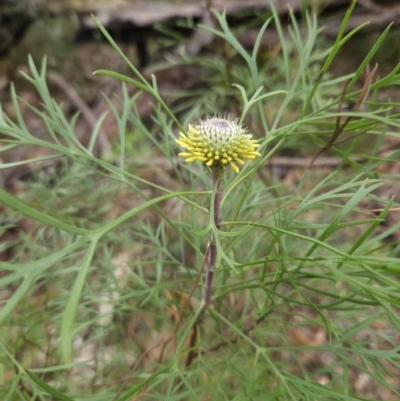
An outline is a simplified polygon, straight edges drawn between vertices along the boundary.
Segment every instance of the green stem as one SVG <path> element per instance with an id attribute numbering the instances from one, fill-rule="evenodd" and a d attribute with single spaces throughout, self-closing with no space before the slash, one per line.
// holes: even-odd
<path id="1" fill-rule="evenodd" d="M 208 246 L 205 283 L 205 287 L 203 295 L 204 306 L 204 310 L 207 308 L 211 300 L 213 281 L 214 271 L 216 263 L 217 257 L 217 249 L 214 234 L 213 232 L 208 243 Z M 212 169 L 212 186 L 215 194 L 214 197 L 213 214 L 215 226 L 219 231 L 221 222 L 221 210 L 222 190 L 221 185 L 223 173 L 224 170 L 215 168 L 216 169 Z"/>

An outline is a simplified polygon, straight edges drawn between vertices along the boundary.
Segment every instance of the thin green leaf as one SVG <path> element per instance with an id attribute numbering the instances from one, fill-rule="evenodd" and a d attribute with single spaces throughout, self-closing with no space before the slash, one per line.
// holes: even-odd
<path id="1" fill-rule="evenodd" d="M 91 232 L 87 230 L 73 226 L 58 220 L 50 216 L 38 211 L 19 200 L 15 197 L 4 190 L 0 189 L 0 202 L 21 213 L 26 216 L 50 226 L 57 228 L 61 230 L 71 232 L 75 234 L 80 235 L 88 236 Z"/>
<path id="2" fill-rule="evenodd" d="M 60 392 L 50 385 L 41 380 L 41 379 L 34 374 L 28 370 L 25 371 L 27 375 L 31 380 L 48 394 L 60 401 L 74 401 L 73 399 Z"/>

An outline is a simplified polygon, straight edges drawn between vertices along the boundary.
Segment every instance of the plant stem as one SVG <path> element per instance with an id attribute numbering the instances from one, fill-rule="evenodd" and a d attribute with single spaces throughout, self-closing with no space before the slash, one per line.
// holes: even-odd
<path id="1" fill-rule="evenodd" d="M 205 285 L 202 302 L 199 308 L 197 320 L 193 326 L 192 334 L 189 347 L 191 349 L 188 355 L 185 366 L 188 367 L 195 358 L 196 354 L 194 347 L 197 341 L 197 330 L 202 320 L 204 312 L 206 311 L 211 301 L 211 297 L 212 293 L 214 272 L 217 258 L 217 249 L 213 232 L 208 243 L 206 252 L 205 279 Z M 221 221 L 221 209 L 222 191 L 221 184 L 224 170 L 220 167 L 216 168 L 212 168 L 212 188 L 215 194 L 211 209 L 212 208 L 215 227 L 219 230 Z"/>
<path id="2" fill-rule="evenodd" d="M 217 249 L 214 236 L 214 233 L 213 233 L 208 243 L 208 254 L 206 268 L 205 288 L 203 294 L 204 310 L 207 308 L 211 300 L 213 281 L 214 271 L 217 258 Z M 222 192 L 221 185 L 223 173 L 224 170 L 217 168 L 212 169 L 212 188 L 215 189 L 214 206 L 213 210 L 214 214 L 214 223 L 217 229 L 220 230 L 221 216 L 221 206 Z"/>

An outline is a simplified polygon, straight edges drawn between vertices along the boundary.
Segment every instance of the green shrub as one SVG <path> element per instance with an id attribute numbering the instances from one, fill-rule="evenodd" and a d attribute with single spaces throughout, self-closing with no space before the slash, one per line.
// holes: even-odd
<path id="1" fill-rule="evenodd" d="M 358 69 L 351 76 L 331 77 L 327 71 L 340 48 L 357 30 L 343 34 L 352 9 L 348 10 L 334 45 L 322 50 L 316 46 L 319 29 L 315 18 L 307 18 L 308 35 L 301 34 L 294 18 L 290 30 L 291 39 L 284 38 L 276 12 L 265 22 L 251 55 L 241 46 L 226 23 L 225 15 L 215 14 L 221 29 L 210 31 L 230 45 L 235 57 L 232 69 L 235 85 L 223 90 L 224 59 L 214 56 L 201 60 L 217 84 L 200 90 L 179 110 L 171 110 L 159 94 L 155 77 L 150 84 L 129 61 L 95 18 L 100 29 L 136 75 L 136 79 L 108 71 L 96 71 L 124 82 L 120 108 L 110 106 L 119 128 L 118 157 L 98 158 L 93 153 L 102 118 L 85 148 L 74 135 L 75 117 L 69 122 L 47 89 L 45 60 L 39 72 L 30 59 L 31 76 L 24 75 L 42 98 L 42 108 L 31 107 L 47 127 L 48 139 L 39 139 L 28 131 L 14 90 L 15 122 L 1 113 L 0 126 L 4 151 L 12 147 L 29 145 L 50 150 L 50 156 L 20 161 L 20 165 L 58 158 L 60 168 L 53 170 L 51 184 L 38 175 L 17 198 L 1 189 L 0 198 L 13 222 L 23 215 L 34 221 L 34 232 L 17 238 L 15 260 L 0 263 L 2 296 L 0 349 L 1 393 L 4 400 L 86 399 L 95 400 L 361 400 L 367 396 L 362 392 L 374 387 L 373 397 L 398 396 L 399 340 L 398 294 L 399 244 L 390 238 L 400 224 L 382 225 L 391 209 L 398 206 L 393 198 L 385 199 L 377 192 L 383 183 L 395 183 L 399 175 L 381 174 L 378 167 L 399 157 L 398 149 L 388 157 L 380 157 L 379 148 L 386 137 L 398 138 L 399 116 L 394 112 L 400 104 L 382 100 L 385 88 L 398 84 L 400 64 L 387 76 L 376 78 L 376 71 L 367 67 L 390 29 L 385 30 Z M 222 113 L 232 107 L 231 96 L 242 104 L 238 124 L 247 123 L 258 142 L 260 156 L 240 167 L 239 174 L 227 169 L 223 176 L 198 161 L 189 164 L 177 157 L 179 131 L 186 134 L 188 123 L 209 113 Z M 313 147 L 333 151 L 339 161 L 335 171 L 309 167 L 293 189 L 270 175 L 266 166 L 272 155 L 283 149 L 298 149 L 311 156 Z M 259 42 L 268 24 L 275 24 L 281 37 L 281 53 L 270 64 L 260 65 Z M 153 129 L 145 126 L 135 109 L 137 94 L 129 95 L 126 84 L 154 95 Z M 170 170 L 162 185 L 154 179 L 143 179 L 145 168 L 154 169 L 160 159 Z M 382 205 L 378 216 L 365 209 L 373 202 Z M 138 152 L 126 140 L 126 132 L 143 148 Z M 204 271 L 215 276 L 209 287 L 203 284 Z M 265 109 L 270 105 L 274 121 L 267 121 Z M 198 58 L 185 55 L 182 62 L 196 63 Z M 355 104 L 351 112 L 341 107 L 346 101 Z M 265 81 L 276 90 L 266 92 Z M 215 218 L 221 206 L 221 221 Z M 210 261 L 210 245 L 214 253 Z"/>

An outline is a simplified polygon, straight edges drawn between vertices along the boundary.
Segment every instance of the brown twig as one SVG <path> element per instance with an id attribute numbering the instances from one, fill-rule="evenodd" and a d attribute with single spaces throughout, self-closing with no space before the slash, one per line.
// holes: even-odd
<path id="1" fill-rule="evenodd" d="M 93 129 L 94 131 L 97 121 L 96 115 L 92 111 L 85 101 L 81 98 L 76 90 L 59 74 L 53 71 L 51 71 L 47 74 L 51 81 L 64 91 L 66 95 L 74 105 L 77 108 L 81 111 L 82 116 L 92 131 Z M 111 149 L 109 141 L 107 135 L 104 131 L 100 129 L 98 135 L 98 146 L 96 150 L 98 154 L 109 152 Z"/>
<path id="2" fill-rule="evenodd" d="M 335 130 L 332 136 L 326 145 L 316 153 L 308 165 L 307 170 L 311 168 L 315 160 L 324 152 L 332 147 L 335 143 L 337 139 L 344 131 L 346 127 L 352 118 L 352 116 L 347 117 L 345 121 L 341 125 L 341 117 L 339 114 L 336 119 L 336 123 Z M 371 84 L 378 67 L 377 63 L 371 72 L 368 65 L 367 68 L 364 83 L 359 96 L 352 110 L 355 112 L 359 111 L 361 107 L 365 101 L 368 95 Z M 344 100 L 348 85 L 348 81 L 344 85 L 339 102 L 338 107 L 338 113 L 340 114 Z"/>

